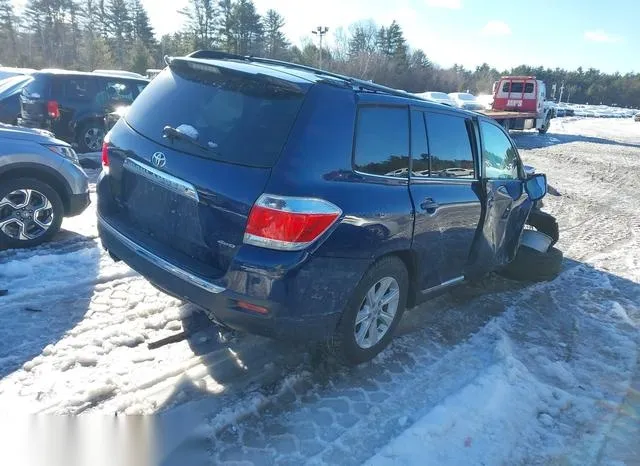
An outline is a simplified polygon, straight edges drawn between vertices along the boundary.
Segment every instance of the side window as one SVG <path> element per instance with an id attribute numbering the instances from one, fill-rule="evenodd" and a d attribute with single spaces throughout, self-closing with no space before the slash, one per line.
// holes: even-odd
<path id="1" fill-rule="evenodd" d="M 493 124 L 484 121 L 480 121 L 480 128 L 482 139 L 483 160 L 485 173 L 485 177 L 493 179 L 518 179 L 518 158 L 516 149 L 508 138 L 500 128 Z"/>
<path id="2" fill-rule="evenodd" d="M 530 94 L 534 92 L 534 83 L 530 82 L 528 82 L 525 84 L 525 88 L 524 92 L 528 94 Z"/>
<path id="3" fill-rule="evenodd" d="M 134 91 L 133 86 L 125 82 L 119 81 L 106 81 L 106 91 L 110 100 L 125 103 L 132 103 L 134 98 Z"/>
<path id="4" fill-rule="evenodd" d="M 358 112 L 354 157 L 355 168 L 361 172 L 379 175 L 407 177 L 409 164 L 408 156 L 409 152 L 409 113 L 407 107 L 386 107 L 362 106 Z"/>
<path id="5" fill-rule="evenodd" d="M 411 145 L 412 167 L 412 174 L 418 176 L 429 176 L 429 157 L 424 117 L 424 112 L 412 110 L 411 113 Z"/>
<path id="6" fill-rule="evenodd" d="M 510 82 L 508 81 L 506 81 L 503 83 L 502 92 L 507 93 L 509 92 L 510 86 Z"/>
<path id="7" fill-rule="evenodd" d="M 95 96 L 96 90 L 95 82 L 89 79 L 80 77 L 78 78 L 69 78 L 64 81 L 65 94 L 68 99 L 73 100 L 90 100 Z"/>
<path id="8" fill-rule="evenodd" d="M 427 132 L 430 158 L 431 163 L 430 172 L 430 177 L 463 178 L 475 178 L 475 174 L 472 148 L 465 118 L 452 115 L 435 113 L 426 113 Z"/>

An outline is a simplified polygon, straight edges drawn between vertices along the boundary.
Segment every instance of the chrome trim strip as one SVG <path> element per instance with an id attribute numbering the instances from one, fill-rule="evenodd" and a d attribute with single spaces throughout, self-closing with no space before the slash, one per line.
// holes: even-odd
<path id="1" fill-rule="evenodd" d="M 98 216 L 98 221 L 101 226 L 120 241 L 128 248 L 140 256 L 146 259 L 158 267 L 175 276 L 209 292 L 217 294 L 225 291 L 225 288 L 210 282 L 172 264 L 166 260 L 156 255 L 119 232 L 105 220 L 100 216 Z"/>
<path id="2" fill-rule="evenodd" d="M 460 276 L 446 281 L 438 285 L 421 291 L 422 294 L 427 294 L 433 292 L 464 282 L 465 278 L 464 276 Z"/>
<path id="3" fill-rule="evenodd" d="M 131 158 L 126 158 L 123 164 L 123 168 L 131 172 L 141 176 L 176 193 L 184 196 L 199 202 L 199 197 L 196 188 L 191 184 L 176 177 L 161 171 L 155 168 Z"/>

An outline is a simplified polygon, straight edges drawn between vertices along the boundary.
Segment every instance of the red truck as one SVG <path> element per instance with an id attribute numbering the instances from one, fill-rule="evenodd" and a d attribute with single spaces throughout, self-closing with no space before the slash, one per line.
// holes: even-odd
<path id="1" fill-rule="evenodd" d="M 546 87 L 543 81 L 538 79 L 534 76 L 505 76 L 493 84 L 493 101 L 491 110 L 484 110 L 480 112 L 497 121 L 507 130 L 523 130 L 536 128 L 541 134 L 547 133 L 551 121 L 555 116 L 555 108 L 553 102 L 546 102 Z"/>

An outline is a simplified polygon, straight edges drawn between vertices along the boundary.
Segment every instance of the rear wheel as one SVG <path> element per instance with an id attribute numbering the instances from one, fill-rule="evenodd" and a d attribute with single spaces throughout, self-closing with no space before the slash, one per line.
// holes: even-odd
<path id="1" fill-rule="evenodd" d="M 82 125 L 78 134 L 78 148 L 81 153 L 94 152 L 100 151 L 101 149 L 105 134 L 104 126 L 97 121 L 89 122 Z"/>
<path id="2" fill-rule="evenodd" d="M 343 363 L 350 365 L 358 364 L 372 359 L 388 345 L 406 307 L 408 284 L 408 274 L 403 262 L 395 257 L 385 257 L 373 265 L 365 274 L 356 288 L 344 312 L 335 334 L 327 343 L 330 353 Z"/>
<path id="3" fill-rule="evenodd" d="M 33 247 L 51 239 L 59 230 L 64 214 L 64 207 L 59 195 L 51 186 L 36 179 L 22 178 L 4 183 L 0 190 L 0 249 L 7 248 L 16 248 Z"/>

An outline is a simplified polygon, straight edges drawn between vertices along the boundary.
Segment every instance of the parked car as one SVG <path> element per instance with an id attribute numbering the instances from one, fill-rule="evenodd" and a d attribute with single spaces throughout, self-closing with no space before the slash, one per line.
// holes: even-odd
<path id="1" fill-rule="evenodd" d="M 544 174 L 526 176 L 515 145 L 506 131 L 493 120 L 477 114 L 435 104 L 383 86 L 303 66 L 266 59 L 203 51 L 167 60 L 170 66 L 154 79 L 107 135 L 102 153 L 103 169 L 98 181 L 98 229 L 103 246 L 113 258 L 123 260 L 165 292 L 202 306 L 214 322 L 270 337 L 325 341 L 325 347 L 348 364 L 371 359 L 388 344 L 404 310 L 454 285 L 504 267 L 519 254 L 519 240 L 533 204 L 547 192 Z M 557 272 L 559 251 L 536 253 L 537 262 L 520 267 L 532 277 L 543 269 L 546 277 Z M 440 177 L 440 170 L 467 169 L 465 178 Z M 494 175 L 484 179 L 485 170 Z"/>
<path id="2" fill-rule="evenodd" d="M 20 95 L 23 89 L 33 78 L 28 75 L 17 75 L 12 77 L 7 78 L 0 81 L 0 123 L 10 124 L 15 125 L 20 115 Z"/>
<path id="3" fill-rule="evenodd" d="M 634 121 L 639 122 L 640 122 L 640 112 L 638 113 L 634 116 Z"/>
<path id="4" fill-rule="evenodd" d="M 104 116 L 118 106 L 131 104 L 148 83 L 147 79 L 138 79 L 102 74 L 55 70 L 47 70 L 31 74 L 33 79 L 23 90 L 21 97 L 21 116 L 18 120 L 18 125 L 50 130 L 59 138 L 77 147 L 80 152 L 99 152 L 104 138 Z"/>
<path id="5" fill-rule="evenodd" d="M 80 214 L 90 203 L 87 177 L 84 171 L 80 168 L 77 155 L 71 146 L 65 142 L 54 138 L 48 131 L 4 125 L 0 125 L 0 249 L 8 248 L 31 247 L 51 239 L 59 229 L 63 218 Z"/>
<path id="6" fill-rule="evenodd" d="M 472 111 L 483 110 L 487 107 L 482 103 L 478 101 L 474 95 L 467 93 L 450 93 L 449 96 L 452 100 L 456 107 Z"/>
<path id="7" fill-rule="evenodd" d="M 432 101 L 446 105 L 451 106 L 456 106 L 455 102 L 449 97 L 449 95 L 443 92 L 436 92 L 431 91 L 417 94 L 415 94 L 419 97 Z"/>

